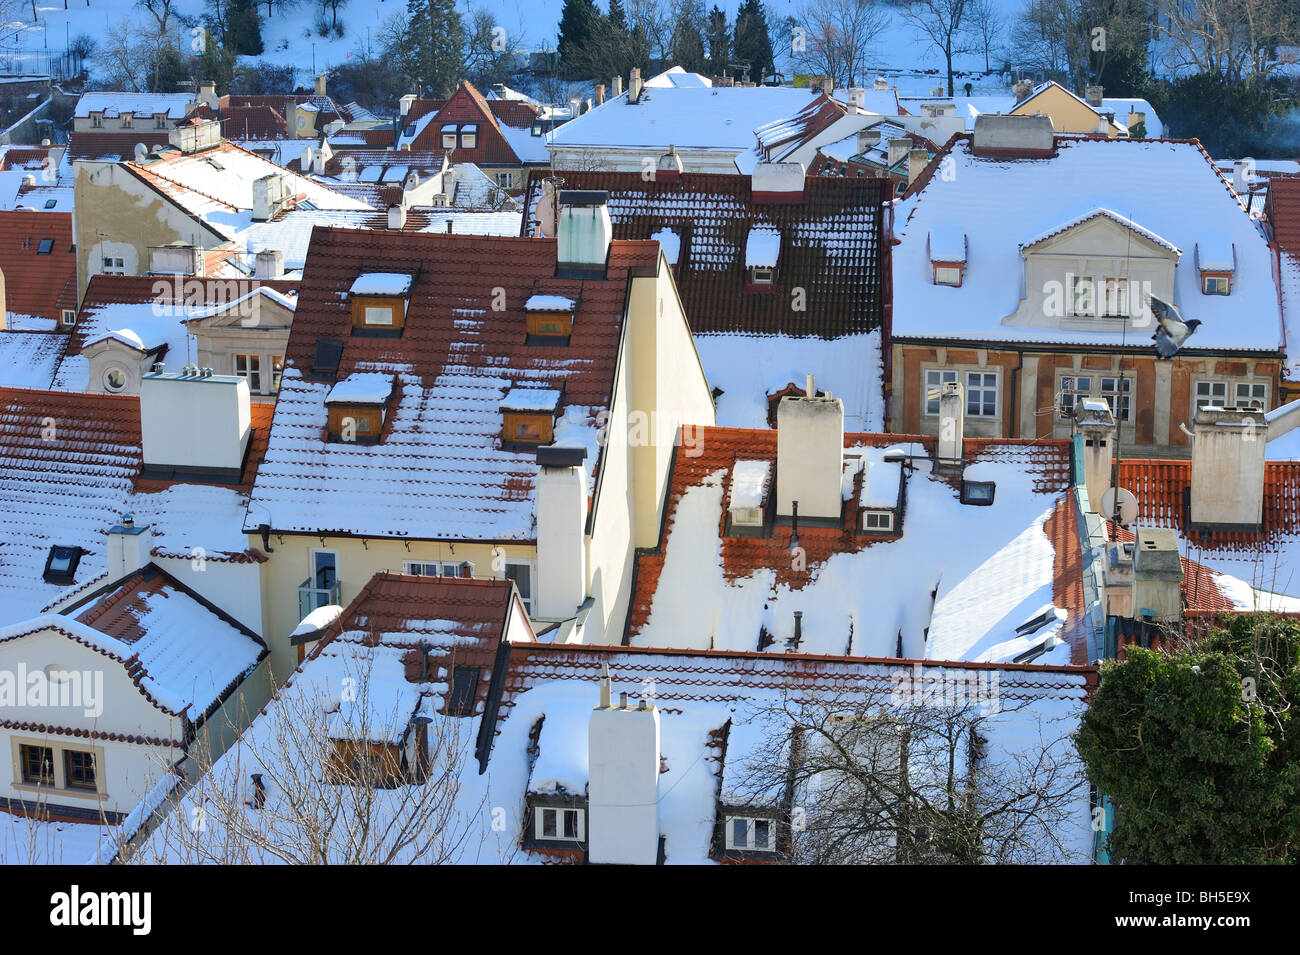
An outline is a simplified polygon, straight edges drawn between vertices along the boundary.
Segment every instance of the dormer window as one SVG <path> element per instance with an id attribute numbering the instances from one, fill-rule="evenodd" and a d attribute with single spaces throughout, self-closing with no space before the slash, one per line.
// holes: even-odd
<path id="1" fill-rule="evenodd" d="M 930 232 L 927 237 L 929 256 L 932 266 L 932 276 L 934 284 L 955 287 L 961 287 L 967 256 L 967 237 L 963 231 L 951 229 L 937 229 Z"/>
<path id="2" fill-rule="evenodd" d="M 76 317 L 76 311 L 73 309 L 65 309 L 61 309 L 61 324 L 65 327 L 70 327 L 75 325 Z"/>
<path id="3" fill-rule="evenodd" d="M 523 843 L 525 848 L 546 850 L 563 849 L 582 850 L 586 841 L 587 799 L 580 797 L 571 797 L 562 794 L 529 794 L 527 798 L 527 812 Z"/>
<path id="4" fill-rule="evenodd" d="M 464 149 L 472 149 L 476 148 L 477 140 L 477 124 L 468 124 L 461 127 L 460 132 L 460 147 Z"/>
<path id="5" fill-rule="evenodd" d="M 120 128 L 124 129 L 128 129 L 132 128 L 133 122 L 133 114 L 130 112 L 123 112 L 120 116 Z"/>
<path id="6" fill-rule="evenodd" d="M 94 112 L 90 114 L 92 128 L 103 128 L 103 112 Z"/>
<path id="7" fill-rule="evenodd" d="M 403 328 L 412 285 L 412 275 L 404 273 L 364 273 L 355 280 L 349 290 L 349 296 L 352 304 L 353 334 L 399 337 Z"/>
<path id="8" fill-rule="evenodd" d="M 1197 241 L 1195 248 L 1195 263 L 1201 279 L 1202 293 L 1206 295 L 1231 295 L 1231 280 L 1236 264 L 1235 244 L 1213 239 L 1207 242 Z"/>
<path id="9" fill-rule="evenodd" d="M 781 243 L 781 235 L 776 229 L 755 227 L 750 230 L 746 243 L 745 262 L 749 285 L 761 287 L 770 287 L 774 284 L 780 255 Z"/>
<path id="10" fill-rule="evenodd" d="M 776 826 L 774 819 L 739 816 L 728 816 L 725 820 L 725 845 L 728 850 L 748 852 L 776 852 L 775 838 Z"/>
<path id="11" fill-rule="evenodd" d="M 559 409 L 561 394 L 558 389 L 516 387 L 509 390 L 503 398 L 500 405 L 503 421 L 502 443 L 505 449 L 524 449 L 550 444 L 554 439 L 554 423 Z"/>
<path id="12" fill-rule="evenodd" d="M 733 466 L 729 492 L 729 504 L 726 535 L 736 537 L 751 537 L 764 535 L 766 513 L 771 479 L 772 463 L 767 460 L 737 460 Z"/>
<path id="13" fill-rule="evenodd" d="M 546 294 L 534 294 L 525 302 L 527 345 L 568 345 L 571 336 L 577 305 L 576 301 L 565 296 Z"/>
<path id="14" fill-rule="evenodd" d="M 364 444 L 377 442 L 386 420 L 387 407 L 393 391 L 393 377 L 386 373 L 354 373 L 334 385 L 325 399 L 328 416 L 328 434 L 331 441 Z"/>
<path id="15" fill-rule="evenodd" d="M 441 136 L 442 148 L 445 150 L 451 150 L 456 148 L 458 144 L 457 133 L 457 127 L 453 124 L 442 126 Z"/>
<path id="16" fill-rule="evenodd" d="M 166 113 L 157 113 L 155 116 L 155 129 L 162 129 L 166 128 Z"/>
<path id="17" fill-rule="evenodd" d="M 859 513 L 858 532 L 865 535 L 897 536 L 901 534 L 900 520 L 904 490 L 904 481 L 902 465 L 898 460 L 885 460 L 882 454 L 873 450 L 868 452 L 861 466 L 861 489 L 858 501 Z M 846 470 L 846 482 L 853 476 Z"/>
<path id="18" fill-rule="evenodd" d="M 43 579 L 48 582 L 58 584 L 72 584 L 75 580 L 75 573 L 83 550 L 80 546 L 54 545 L 50 548 L 43 574 Z"/>

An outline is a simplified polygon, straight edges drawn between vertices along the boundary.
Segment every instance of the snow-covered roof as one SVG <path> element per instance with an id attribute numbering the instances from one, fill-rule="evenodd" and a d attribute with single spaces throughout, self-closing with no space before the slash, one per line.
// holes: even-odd
<path id="1" fill-rule="evenodd" d="M 769 228 L 755 227 L 750 229 L 746 240 L 745 259 L 746 268 L 764 267 L 775 268 L 778 262 L 781 246 L 781 235 L 779 231 Z"/>
<path id="2" fill-rule="evenodd" d="M 1045 342 L 1149 348 L 1149 337 L 1115 329 L 1092 331 L 1003 324 L 1003 319 L 1015 313 L 1025 295 L 1023 246 L 1089 217 L 1103 214 L 1141 230 L 1167 248 L 1189 250 L 1200 240 L 1234 244 L 1238 269 L 1230 296 L 1203 296 L 1197 270 L 1185 256 L 1174 270 L 1174 302 L 1186 317 L 1202 320 L 1194 345 L 1198 349 L 1276 351 L 1281 345 L 1281 326 L 1267 243 L 1216 168 L 1196 144 L 1167 141 L 1058 137 L 1055 156 L 1028 160 L 973 156 L 968 139 L 957 140 L 951 151 L 952 174 L 931 177 L 920 192 L 899 202 L 894 224 L 901 241 L 893 250 L 893 332 L 899 338 Z M 927 244 L 932 232 L 944 228 L 964 231 L 968 239 L 968 261 L 960 288 L 933 283 Z"/>
<path id="3" fill-rule="evenodd" d="M 1233 271 L 1236 266 L 1235 248 L 1233 242 L 1224 240 L 1221 236 L 1211 235 L 1202 238 L 1198 238 L 1196 246 L 1196 264 L 1201 271 Z"/>
<path id="4" fill-rule="evenodd" d="M 959 229 L 950 228 L 939 225 L 929 233 L 929 255 L 931 262 L 952 263 L 965 263 L 967 256 L 967 238 L 965 232 Z"/>
<path id="5" fill-rule="evenodd" d="M 1182 255 L 1182 250 L 1160 235 L 1144 227 L 1137 222 L 1110 209 L 1098 207 L 1056 225 L 1020 244 L 1022 250 L 1030 248 L 1088 221 L 1100 217 L 1105 217 L 1115 222 L 1178 255 Z"/>
<path id="6" fill-rule="evenodd" d="M 244 526 L 254 529 L 265 521 L 286 532 L 337 531 L 367 535 L 452 540 L 532 540 L 535 532 L 533 486 L 538 470 L 535 451 L 502 448 L 502 404 L 512 390 L 541 390 L 564 393 L 563 410 L 555 425 L 555 444 L 587 448 L 592 481 L 599 456 L 597 416 L 611 401 L 629 267 L 653 262 L 657 249 L 648 243 L 612 243 L 608 279 L 584 282 L 554 278 L 554 240 L 323 230 L 316 232 L 293 324 L 266 457 L 260 466 Z M 380 442 L 368 445 L 326 441 L 326 399 L 334 385 L 328 373 L 313 373 L 319 341 L 343 341 L 337 377 L 380 371 L 397 379 Z M 405 328 L 400 339 L 351 336 L 351 317 L 339 303 L 367 264 L 399 261 L 421 264 L 410 292 Z M 528 347 L 525 304 L 541 282 L 549 293 L 580 300 L 570 344 L 564 349 Z M 471 271 L 465 262 L 510 262 L 510 269 Z M 491 310 L 496 287 L 505 288 L 506 312 Z"/>
<path id="7" fill-rule="evenodd" d="M 93 113 L 102 113 L 105 117 L 116 118 L 126 113 L 151 117 L 160 113 L 173 120 L 183 120 L 195 102 L 192 94 L 184 93 L 95 92 L 83 93 L 78 100 L 74 115 L 79 118 L 88 118 Z"/>
<path id="8" fill-rule="evenodd" d="M 1163 123 L 1149 101 L 1139 98 L 1102 97 L 1103 108 L 1113 112 L 1117 123 L 1128 129 L 1132 113 L 1144 113 L 1145 138 L 1162 138 L 1164 132 Z"/>
<path id="9" fill-rule="evenodd" d="M 794 115 L 808 105 L 809 93 L 806 89 L 767 87 L 744 87 L 658 86 L 645 89 L 638 103 L 629 103 L 627 91 L 552 131 L 549 137 L 549 145 L 571 147 L 652 148 L 664 152 L 670 143 L 680 149 L 711 149 L 740 153 L 753 147 L 755 128 Z"/>
<path id="10" fill-rule="evenodd" d="M 0 330 L 0 388 L 38 388 L 43 389 L 51 387 L 58 365 L 67 344 L 67 336 L 56 333 Z"/>
<path id="11" fill-rule="evenodd" d="M 730 510 L 750 509 L 762 506 L 765 502 L 772 469 L 772 462 L 768 460 L 737 460 L 733 466 L 729 491 Z"/>
<path id="12" fill-rule="evenodd" d="M 558 408 L 561 398 L 561 391 L 557 389 L 531 388 L 515 388 L 507 391 L 500 403 L 501 411 L 521 411 L 554 412 Z"/>
<path id="13" fill-rule="evenodd" d="M 387 403 L 392 393 L 394 381 L 391 373 L 375 372 L 356 372 L 333 385 L 325 399 L 325 404 L 362 404 L 381 405 Z"/>
<path id="14" fill-rule="evenodd" d="M 737 461 L 775 460 L 776 433 L 705 427 L 691 458 L 678 451 L 660 555 L 640 557 L 629 639 L 632 646 L 752 651 L 763 648 L 763 634 L 770 636 L 769 652 L 783 652 L 794 631 L 794 611 L 803 612 L 801 652 L 876 657 L 895 656 L 900 640 L 904 656 L 941 660 L 1005 662 L 1024 650 L 1013 627 L 1046 603 L 1067 608 L 1067 620 L 1060 626 L 1068 639 L 1040 660 L 1055 663 L 1086 662 L 1082 608 L 1056 570 L 1059 548 L 1078 548 L 1064 492 L 1070 483 L 1067 442 L 968 442 L 968 456 L 998 488 L 991 506 L 964 505 L 953 480 L 935 473 L 929 460 L 919 460 L 907 478 L 906 507 L 896 539 L 879 539 L 848 528 L 800 526 L 799 543 L 806 557 L 806 567 L 791 569 L 789 527 L 775 527 L 767 538 L 723 537 L 724 494 Z M 860 458 L 865 467 L 846 486 L 849 520 L 863 507 L 896 507 L 901 463 L 884 460 L 891 436 L 847 435 L 844 441 L 845 458 Z"/>
<path id="15" fill-rule="evenodd" d="M 378 272 L 367 272 L 358 276 L 348 291 L 353 295 L 407 296 L 412 283 L 412 276 L 408 273 Z"/>
<path id="16" fill-rule="evenodd" d="M 546 294 L 532 294 L 525 303 L 525 309 L 529 311 L 550 312 L 573 312 L 577 306 L 576 300 L 565 296 Z"/>

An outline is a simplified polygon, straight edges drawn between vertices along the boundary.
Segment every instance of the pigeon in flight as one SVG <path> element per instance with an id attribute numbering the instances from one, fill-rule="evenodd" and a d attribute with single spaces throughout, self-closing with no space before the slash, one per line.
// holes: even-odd
<path id="1" fill-rule="evenodd" d="M 1152 295 L 1149 299 L 1149 307 L 1159 326 L 1151 338 L 1155 341 L 1158 354 L 1161 359 L 1171 359 L 1186 341 L 1202 323 L 1199 319 L 1195 319 L 1184 321 L 1179 311 L 1175 306 Z"/>

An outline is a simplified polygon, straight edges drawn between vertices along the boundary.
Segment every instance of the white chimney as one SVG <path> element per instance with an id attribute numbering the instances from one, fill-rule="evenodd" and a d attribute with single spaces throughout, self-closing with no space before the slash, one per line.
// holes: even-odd
<path id="1" fill-rule="evenodd" d="M 862 129 L 857 134 L 857 150 L 859 154 L 865 154 L 872 148 L 879 144 L 881 137 L 881 132 L 877 129 Z"/>
<path id="2" fill-rule="evenodd" d="M 587 543 L 586 532 L 588 493 L 587 473 L 582 464 L 583 449 L 561 448 L 543 448 L 538 453 L 539 471 L 536 484 L 537 563 L 538 568 L 537 591 L 534 597 L 534 617 L 546 620 L 566 620 L 574 616 L 587 596 Z"/>
<path id="3" fill-rule="evenodd" d="M 849 89 L 849 101 L 852 106 L 860 108 L 864 108 L 865 104 L 865 89 L 854 87 Z"/>
<path id="4" fill-rule="evenodd" d="M 123 514 L 120 523 L 110 528 L 107 537 L 107 546 L 106 550 L 108 577 L 110 582 L 115 582 L 146 566 L 151 561 L 152 535 L 149 525 L 136 525 L 131 514 Z"/>
<path id="5" fill-rule="evenodd" d="M 604 83 L 597 83 L 594 87 L 594 102 L 595 106 L 603 105 L 605 101 L 605 95 L 606 89 Z"/>
<path id="6" fill-rule="evenodd" d="M 843 401 L 830 397 L 810 397 L 816 391 L 810 387 L 806 395 L 782 397 L 777 409 L 777 515 L 789 518 L 793 513 L 792 503 L 797 500 L 799 519 L 839 520 L 842 514 L 842 485 L 844 422 Z"/>
<path id="7" fill-rule="evenodd" d="M 634 103 L 638 102 L 641 96 L 643 89 L 643 84 L 640 69 L 635 67 L 631 69 L 628 89 L 629 95 L 629 102 Z"/>
<path id="8" fill-rule="evenodd" d="M 190 245 L 178 244 L 150 248 L 150 274 L 157 274 L 203 276 L 205 272 L 205 263 L 202 250 Z"/>
<path id="9" fill-rule="evenodd" d="M 172 129 L 168 133 L 169 144 L 186 154 L 195 153 L 216 145 L 221 141 L 220 124 L 215 120 L 194 119 Z"/>
<path id="10" fill-rule="evenodd" d="M 284 272 L 284 259 L 283 252 L 279 250 L 263 250 L 256 253 L 255 258 L 255 269 L 254 278 L 261 280 L 270 280 L 283 278 Z"/>
<path id="11" fill-rule="evenodd" d="M 198 101 L 203 104 L 214 110 L 219 107 L 219 99 L 216 94 L 216 85 L 213 80 L 209 79 L 200 81 L 199 90 Z"/>
<path id="12" fill-rule="evenodd" d="M 605 274 L 606 262 L 613 236 L 613 229 L 608 207 L 608 196 L 606 192 L 583 190 L 561 190 L 559 194 L 560 213 L 558 223 L 557 270 L 589 276 Z"/>
<path id="13" fill-rule="evenodd" d="M 930 159 L 928 151 L 924 149 L 911 149 L 908 153 L 908 169 L 909 185 L 914 184 L 928 166 Z"/>
<path id="14" fill-rule="evenodd" d="M 937 462 L 942 467 L 961 467 L 963 459 L 964 419 L 964 395 L 961 382 L 945 382 L 941 385 L 939 399 L 939 429 L 936 453 Z"/>
<path id="15" fill-rule="evenodd" d="M 1074 427 L 1082 436 L 1085 477 L 1090 511 L 1102 513 L 1102 496 L 1111 486 L 1111 480 L 1116 424 L 1109 405 L 1106 401 L 1089 399 L 1082 402 L 1075 412 Z M 1110 519 L 1112 514 L 1102 514 L 1105 518 Z"/>
<path id="16" fill-rule="evenodd" d="M 1238 194 L 1243 196 L 1249 194 L 1251 182 L 1255 172 L 1255 162 L 1251 157 L 1234 161 L 1233 170 L 1233 188 Z"/>
<path id="17" fill-rule="evenodd" d="M 409 113 L 414 103 L 417 98 L 416 94 L 404 94 L 399 101 L 399 111 L 401 117 L 406 117 Z"/>
<path id="18" fill-rule="evenodd" d="M 388 222 L 387 227 L 391 230 L 400 230 L 405 227 L 407 216 L 406 210 L 401 204 L 393 204 L 388 206 L 387 213 Z"/>
<path id="19" fill-rule="evenodd" d="M 249 387 L 246 378 L 212 374 L 211 370 L 188 366 L 182 373 L 148 373 L 141 381 L 140 407 L 143 460 L 142 475 L 168 477 L 187 474 L 225 483 L 240 482 L 251 428 Z"/>
<path id="20" fill-rule="evenodd" d="M 613 97 L 617 97 L 621 95 L 623 91 L 623 83 L 621 75 L 613 76 L 612 84 L 613 88 Z"/>
<path id="21" fill-rule="evenodd" d="M 891 168 L 909 154 L 913 145 L 913 141 L 907 137 L 895 137 L 888 142 L 888 164 Z"/>
<path id="22" fill-rule="evenodd" d="M 1190 516 L 1193 529 L 1206 526 L 1224 530 L 1257 531 L 1262 521 L 1268 422 L 1264 412 L 1256 409 L 1203 407 L 1197 411 L 1192 441 Z"/>
<path id="23" fill-rule="evenodd" d="M 660 768 L 660 716 L 657 708 L 643 699 L 637 707 L 628 706 L 625 692 L 617 704 L 610 702 L 607 668 L 602 676 L 601 700 L 590 715 L 588 731 L 588 861 L 595 864 L 652 865 L 657 863 L 659 841 L 658 794 Z"/>
<path id="24" fill-rule="evenodd" d="M 1181 598 L 1183 574 L 1176 532 L 1170 529 L 1156 528 L 1140 528 L 1136 531 L 1133 556 L 1132 614 L 1134 618 L 1144 617 L 1157 621 L 1180 620 L 1182 612 Z"/>
<path id="25" fill-rule="evenodd" d="M 288 197 L 288 187 L 282 174 L 273 173 L 254 180 L 252 184 L 252 198 L 253 202 L 252 217 L 253 221 L 270 221 L 281 211 Z"/>
<path id="26" fill-rule="evenodd" d="M 795 204 L 802 203 L 804 198 L 805 176 L 804 166 L 797 162 L 780 163 L 760 162 L 753 167 L 751 175 L 751 199 L 756 204 Z"/>

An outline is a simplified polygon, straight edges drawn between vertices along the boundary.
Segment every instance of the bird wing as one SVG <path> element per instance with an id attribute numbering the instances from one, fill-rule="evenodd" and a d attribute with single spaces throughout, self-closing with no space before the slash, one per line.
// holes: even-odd
<path id="1" fill-rule="evenodd" d="M 1148 295 L 1149 306 L 1156 319 L 1163 324 L 1167 320 L 1182 322 L 1181 314 L 1177 307 L 1172 304 L 1161 299 L 1154 295 Z"/>
<path id="2" fill-rule="evenodd" d="M 1176 341 L 1161 326 L 1153 336 L 1158 354 L 1163 358 L 1170 358 L 1178 352 L 1180 343 Z"/>

